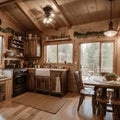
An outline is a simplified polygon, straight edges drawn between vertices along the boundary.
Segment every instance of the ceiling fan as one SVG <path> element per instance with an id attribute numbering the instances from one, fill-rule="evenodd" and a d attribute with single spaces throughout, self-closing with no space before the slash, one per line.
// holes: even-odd
<path id="1" fill-rule="evenodd" d="M 54 19 L 55 14 L 53 13 L 53 10 L 52 7 L 50 5 L 45 6 L 43 9 L 41 6 L 42 10 L 43 10 L 43 14 L 44 14 L 43 17 L 42 16 L 37 18 L 37 20 L 42 20 L 42 21 L 44 24 L 48 24 L 52 22 L 57 22 Z M 42 17 L 42 18 L 41 18 Z"/>

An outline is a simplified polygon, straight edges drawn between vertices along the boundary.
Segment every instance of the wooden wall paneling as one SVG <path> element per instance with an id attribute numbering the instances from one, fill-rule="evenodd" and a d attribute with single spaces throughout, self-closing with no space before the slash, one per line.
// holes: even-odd
<path id="1" fill-rule="evenodd" d="M 80 24 L 84 22 L 84 23 L 88 22 L 89 18 L 89 17 L 86 5 L 85 6 L 85 1 L 83 0 L 79 0 L 81 1 L 72 1 L 68 3 L 64 4 L 61 5 L 62 10 L 63 9 L 67 16 L 71 24 L 74 25 Z"/>
<path id="2" fill-rule="evenodd" d="M 60 16 L 62 20 L 63 20 L 66 25 L 66 26 L 70 27 L 71 26 L 68 19 L 65 14 L 62 10 L 58 4 L 56 0 L 49 0 L 53 5 L 53 9 L 55 7 L 60 13 L 61 15 Z"/>
<path id="3" fill-rule="evenodd" d="M 113 0 L 113 11 L 112 18 L 114 18 L 118 17 L 119 14 L 120 16 L 120 9 L 119 8 L 120 0 Z"/>
<path id="4" fill-rule="evenodd" d="M 86 1 L 86 5 L 88 10 L 89 18 L 90 19 L 94 21 L 98 20 L 97 8 L 96 1 L 97 0 L 93 0 L 89 1 L 85 0 Z"/>
<path id="5" fill-rule="evenodd" d="M 16 0 L 11 0 L 13 1 L 10 0 L 6 0 L 8 1 L 4 1 L 0 2 L 0 7 L 6 6 L 7 5 L 12 4 L 16 2 Z"/>
<path id="6" fill-rule="evenodd" d="M 6 11 L 5 13 L 3 9 L 0 9 L 0 12 L 2 23 L 1 27 L 4 28 L 10 27 L 11 28 L 17 31 L 22 32 L 22 29 L 18 26 L 17 25 L 14 20 L 10 17 L 8 15 Z M 13 35 L 10 33 L 6 33 L 0 32 L 0 35 L 3 36 L 3 46 L 2 59 L 2 65 L 0 65 L 0 68 L 4 68 L 4 58 L 5 58 L 4 54 L 6 49 L 8 49 L 8 36 L 9 36 Z"/>
<path id="7" fill-rule="evenodd" d="M 15 24 L 15 21 L 14 23 L 13 19 L 10 18 L 6 13 L 7 12 L 5 12 L 1 9 L 0 8 L 0 12 L 2 23 L 1 27 L 5 28 L 9 27 L 17 31 L 22 32 L 21 28 Z"/>
<path id="8" fill-rule="evenodd" d="M 98 20 L 104 20 L 109 18 L 109 12 L 110 14 L 109 10 L 110 12 L 109 8 L 110 9 L 108 2 L 110 1 L 100 0 L 96 0 L 97 14 Z M 106 12 L 103 11 L 107 11 L 107 15 Z M 105 6 L 108 5 L 108 7 Z"/>
<path id="9" fill-rule="evenodd" d="M 22 31 L 24 31 L 24 29 L 22 25 L 20 25 L 22 24 L 18 22 L 14 17 L 15 16 L 12 16 L 8 11 L 7 12 L 5 8 L 1 8 L 3 12 L 5 12 L 7 16 L 11 18 L 14 22 L 14 25 L 15 23 L 17 27 L 18 25 L 20 29 L 21 28 Z"/>

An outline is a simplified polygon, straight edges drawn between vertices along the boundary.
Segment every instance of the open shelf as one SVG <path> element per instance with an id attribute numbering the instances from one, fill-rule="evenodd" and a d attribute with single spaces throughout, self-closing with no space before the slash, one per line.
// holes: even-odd
<path id="1" fill-rule="evenodd" d="M 60 41 L 71 40 L 71 38 L 67 37 L 65 38 L 60 38 L 52 39 L 44 40 L 47 42 L 51 42 Z"/>
<path id="2" fill-rule="evenodd" d="M 18 40 L 16 39 L 12 36 L 11 35 L 8 39 L 8 49 L 15 48 L 15 49 L 24 50 L 24 44 L 22 40 Z"/>
<path id="3" fill-rule="evenodd" d="M 24 50 L 24 48 L 17 47 L 10 45 L 8 46 L 16 49 Z"/>

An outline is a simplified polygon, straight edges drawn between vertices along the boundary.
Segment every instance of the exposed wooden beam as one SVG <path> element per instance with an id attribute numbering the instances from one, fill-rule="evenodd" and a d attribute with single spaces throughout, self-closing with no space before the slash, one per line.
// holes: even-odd
<path id="1" fill-rule="evenodd" d="M 42 26 L 37 22 L 39 21 L 36 21 L 33 14 L 25 4 L 22 0 L 17 0 L 17 4 L 16 2 L 17 5 L 26 16 L 26 18 L 27 16 L 29 20 L 35 25 L 37 29 L 41 32 L 43 31 Z"/>
<path id="2" fill-rule="evenodd" d="M 2 2 L 0 3 L 0 7 L 5 6 L 9 4 L 15 3 L 17 1 L 15 0 L 7 0 L 9 1 Z"/>
<path id="3" fill-rule="evenodd" d="M 65 14 L 60 7 L 56 1 L 57 0 L 48 0 L 52 3 L 53 3 L 57 10 L 59 11 L 60 15 L 61 18 L 68 27 L 71 27 L 71 25 Z"/>

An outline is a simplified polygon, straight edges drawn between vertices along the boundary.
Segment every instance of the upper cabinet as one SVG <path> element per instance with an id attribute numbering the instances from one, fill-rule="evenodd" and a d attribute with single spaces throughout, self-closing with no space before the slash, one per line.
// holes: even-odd
<path id="1" fill-rule="evenodd" d="M 41 46 L 41 40 L 39 39 L 36 38 L 38 37 L 30 39 L 25 40 L 24 45 L 25 47 L 24 52 L 24 56 L 27 57 L 41 57 L 41 48 L 42 44 Z"/>

